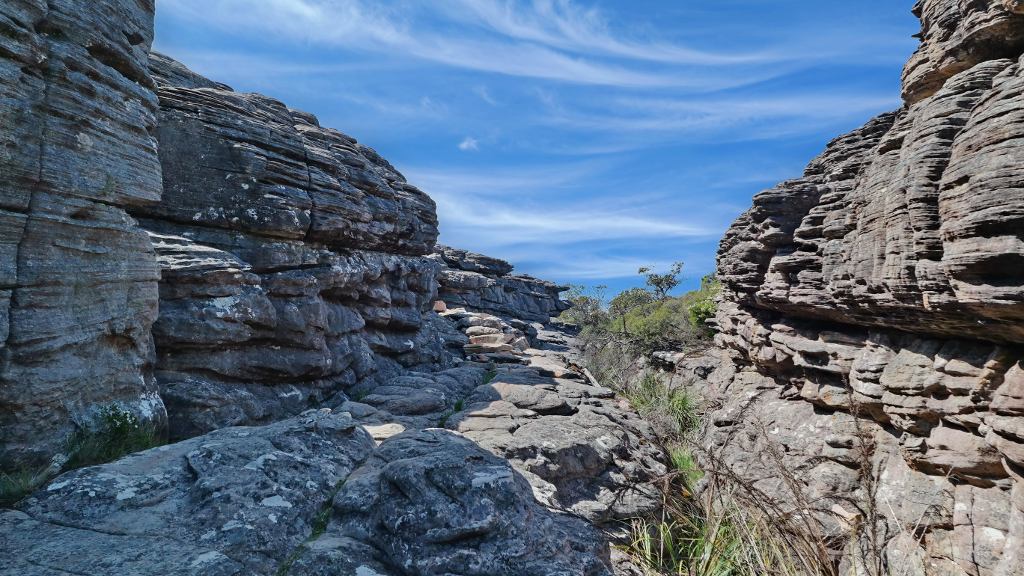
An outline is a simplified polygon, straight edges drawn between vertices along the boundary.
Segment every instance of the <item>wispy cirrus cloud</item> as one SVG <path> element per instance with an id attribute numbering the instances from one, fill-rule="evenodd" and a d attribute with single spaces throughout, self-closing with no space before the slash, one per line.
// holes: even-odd
<path id="1" fill-rule="evenodd" d="M 794 174 L 833 136 L 860 124 L 872 115 L 898 107 L 899 66 L 913 48 L 914 19 L 890 0 L 861 0 L 855 12 L 843 3 L 819 3 L 810 11 L 805 0 L 773 0 L 770 10 L 749 0 L 638 0 L 628 3 L 586 0 L 158 0 L 157 48 L 240 90 L 258 90 L 319 115 L 322 124 L 338 128 L 378 150 L 438 202 L 443 242 L 509 259 L 532 273 L 563 281 L 612 279 L 624 288 L 641 265 L 664 265 L 682 258 L 696 278 L 713 268 L 716 240 L 758 190 Z"/>
<path id="2" fill-rule="evenodd" d="M 675 64 L 707 66 L 760 63 L 776 59 L 771 53 L 729 54 L 698 50 L 665 42 L 622 39 L 613 29 L 606 14 L 593 7 L 585 7 L 568 0 L 536 0 L 526 3 L 510 0 L 448 0 L 439 3 L 453 18 L 480 25 L 509 38 L 538 43 L 550 47 L 577 53 L 602 55 Z"/>
<path id="3" fill-rule="evenodd" d="M 668 43 L 624 40 L 613 34 L 604 15 L 595 9 L 585 9 L 567 0 L 536 0 L 531 3 L 484 0 L 440 0 L 432 9 L 419 3 L 401 2 L 388 4 L 357 0 L 162 0 L 161 9 L 222 27 L 233 32 L 248 30 L 265 33 L 276 39 L 412 57 L 443 65 L 485 72 L 574 83 L 627 87 L 678 87 L 700 89 L 716 89 L 772 77 L 762 65 L 758 74 L 753 66 L 779 58 L 762 54 L 732 55 L 696 50 Z M 444 31 L 452 23 L 470 25 L 454 34 Z M 725 69 L 729 66 L 748 66 L 747 73 L 741 74 Z M 701 75 L 682 73 L 693 66 L 705 69 Z M 447 17 L 449 24 L 438 23 L 438 16 Z M 667 66 L 650 66 L 653 61 Z"/>
<path id="4" fill-rule="evenodd" d="M 521 167 L 516 174 L 502 175 L 489 171 L 452 173 L 424 170 L 406 170 L 406 175 L 435 199 L 446 240 L 455 244 L 468 240 L 475 245 L 493 249 L 527 245 L 537 248 L 565 243 L 601 242 L 626 239 L 705 238 L 715 236 L 719 231 L 703 222 L 703 214 L 692 211 L 692 219 L 675 214 L 658 214 L 659 203 L 644 203 L 642 196 L 630 196 L 614 199 L 596 199 L 580 193 L 596 178 L 607 177 L 607 168 L 595 163 L 578 165 L 565 174 L 550 168 Z"/>

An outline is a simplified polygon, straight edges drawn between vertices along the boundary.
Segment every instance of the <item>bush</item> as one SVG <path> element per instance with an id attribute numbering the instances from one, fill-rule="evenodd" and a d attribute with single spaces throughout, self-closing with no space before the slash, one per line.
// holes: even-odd
<path id="1" fill-rule="evenodd" d="M 0 508 L 12 507 L 47 481 L 50 477 L 47 468 L 36 470 L 26 470 L 7 473 L 0 473 Z"/>
<path id="2" fill-rule="evenodd" d="M 717 313 L 717 299 L 721 286 L 712 274 L 702 280 L 701 288 L 678 297 L 658 298 L 656 292 L 640 288 L 632 288 L 621 293 L 612 300 L 606 312 L 597 313 L 593 311 L 594 302 L 587 301 L 576 317 L 581 319 L 584 337 L 614 339 L 631 349 L 627 352 L 639 356 L 646 356 L 658 350 L 684 350 L 704 347 L 709 344 L 713 333 L 706 322 Z"/>
<path id="3" fill-rule="evenodd" d="M 573 285 L 565 295 L 565 299 L 572 306 L 562 314 L 559 319 L 565 323 L 574 325 L 584 329 L 603 326 L 608 318 L 605 309 L 605 286 L 597 286 L 591 289 L 581 285 Z"/>
<path id="4" fill-rule="evenodd" d="M 90 430 L 81 430 L 70 439 L 67 446 L 68 460 L 60 467 L 54 466 L 0 473 L 0 507 L 11 507 L 50 480 L 55 475 L 79 468 L 111 462 L 125 455 L 161 445 L 159 436 L 151 426 L 141 424 L 136 416 L 115 406 L 107 406 L 101 410 L 98 426 Z"/>
<path id="5" fill-rule="evenodd" d="M 654 424 L 660 436 L 670 439 L 683 439 L 698 427 L 700 420 L 696 404 L 684 389 L 671 389 L 661 382 L 656 374 L 648 373 L 636 385 L 626 389 L 624 393 L 638 413 Z"/>
<path id="6" fill-rule="evenodd" d="M 719 494 L 720 498 L 680 499 L 667 502 L 665 516 L 659 521 L 636 520 L 633 525 L 632 536 L 627 551 L 634 560 L 652 573 L 668 576 L 795 576 L 826 575 L 835 573 L 826 549 L 820 542 L 790 533 L 785 524 L 742 501 L 733 499 L 727 494 Z"/>
<path id="7" fill-rule="evenodd" d="M 71 439 L 68 449 L 70 456 L 63 469 L 66 470 L 107 463 L 128 454 L 148 449 L 157 446 L 161 443 L 156 432 L 151 426 L 141 423 L 135 415 L 116 406 L 107 406 L 101 410 L 98 426 L 94 429 L 82 430 Z"/>

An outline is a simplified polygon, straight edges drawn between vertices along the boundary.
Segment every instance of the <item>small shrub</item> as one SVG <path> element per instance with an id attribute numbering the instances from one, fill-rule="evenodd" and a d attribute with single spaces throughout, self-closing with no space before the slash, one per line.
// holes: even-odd
<path id="1" fill-rule="evenodd" d="M 665 514 L 660 521 L 637 520 L 633 522 L 632 537 L 626 550 L 636 562 L 651 573 L 667 576 L 798 576 L 827 575 L 835 573 L 826 549 L 821 543 L 804 539 L 790 532 L 785 521 L 771 516 L 739 499 L 733 499 L 728 491 L 716 491 L 715 498 L 688 499 L 676 498 L 666 502 Z"/>
<path id="2" fill-rule="evenodd" d="M 668 298 L 671 291 L 678 287 L 681 282 L 680 276 L 684 266 L 683 262 L 675 262 L 670 268 L 669 272 L 664 274 L 655 273 L 651 267 L 643 267 L 638 270 L 638 274 L 645 276 L 645 282 L 655 294 L 658 299 L 663 300 Z"/>
<path id="3" fill-rule="evenodd" d="M 648 373 L 633 387 L 625 391 L 626 396 L 637 411 L 655 425 L 659 434 L 664 438 L 673 439 L 682 439 L 698 427 L 700 419 L 697 405 L 684 389 L 671 389 L 662 382 L 656 374 Z"/>
<path id="4" fill-rule="evenodd" d="M 581 285 L 572 285 L 564 298 L 572 306 L 558 318 L 563 322 L 584 328 L 600 326 L 607 320 L 607 313 L 605 309 L 605 294 L 607 287 L 602 285 L 589 289 Z"/>
<path id="5" fill-rule="evenodd" d="M 71 439 L 68 450 L 70 456 L 64 468 L 66 470 L 107 463 L 128 454 L 148 449 L 160 445 L 158 436 L 153 428 L 140 422 L 134 414 L 114 406 L 109 406 L 102 409 L 97 427 L 90 430 L 82 430 Z"/>

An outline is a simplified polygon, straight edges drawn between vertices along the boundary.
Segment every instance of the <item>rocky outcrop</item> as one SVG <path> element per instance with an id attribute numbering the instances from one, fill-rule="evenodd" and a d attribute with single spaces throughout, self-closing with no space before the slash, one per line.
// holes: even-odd
<path id="1" fill-rule="evenodd" d="M 569 288 L 524 275 L 512 275 L 513 266 L 502 260 L 444 246 L 438 246 L 433 258 L 443 264 L 439 278 L 439 296 L 448 305 L 534 322 L 546 323 L 569 307 L 560 298 L 560 294 Z"/>
<path id="2" fill-rule="evenodd" d="M 42 465 L 55 455 L 59 464 L 69 438 L 79 429 L 91 427 L 103 407 L 115 405 L 158 427 L 167 417 L 152 376 L 150 327 L 156 317 L 158 268 L 149 239 L 125 211 L 160 199 L 161 175 L 155 138 L 157 102 L 146 67 L 152 35 L 153 3 L 133 0 L 10 0 L 0 7 L 0 210 L 0 469 Z"/>
<path id="3" fill-rule="evenodd" d="M 2 568 L 8 574 L 50 574 L 56 572 L 83 572 L 102 567 L 105 573 L 163 574 L 165 570 L 185 574 L 272 574 L 309 535 L 335 489 L 369 456 L 375 446 L 370 436 L 347 415 L 315 411 L 262 428 L 227 428 L 196 439 L 139 453 L 109 465 L 83 469 L 62 476 L 22 504 L 24 515 L 8 514 L 0 531 L 5 550 L 18 550 L 16 565 Z M 97 548 L 78 554 L 67 553 L 80 547 L 79 540 L 96 542 Z M 162 549 L 175 550 L 170 556 L 152 553 Z"/>
<path id="4" fill-rule="evenodd" d="M 267 423 L 320 404 L 364 382 L 380 382 L 410 367 L 438 366 L 444 359 L 430 320 L 436 293 L 437 263 L 426 258 L 438 234 L 433 200 L 411 185 L 375 152 L 335 130 L 320 127 L 315 117 L 258 94 L 242 94 L 197 75 L 171 59 L 155 54 L 150 64 L 160 101 L 158 136 L 164 186 L 161 202 L 131 210 L 151 234 L 161 269 L 160 314 L 153 328 L 157 357 L 155 374 L 168 409 L 172 437 L 185 437 L 232 425 Z"/>
<path id="5" fill-rule="evenodd" d="M 926 0 L 917 4 L 924 28 L 921 46 L 904 73 L 905 107 L 832 142 L 801 177 L 759 194 L 722 241 L 718 264 L 724 292 L 717 319 L 722 363 L 709 375 L 707 359 L 681 363 L 680 371 L 724 404 L 713 415 L 706 437 L 709 450 L 769 497 L 792 508 L 809 508 L 835 535 L 860 532 L 859 549 L 844 556 L 844 563 L 872 573 L 860 558 L 875 556 L 906 574 L 1024 575 L 1024 499 L 1024 410 L 1020 393 L 1024 363 L 1024 174 L 1022 170 L 1024 21 L 1015 2 Z"/>

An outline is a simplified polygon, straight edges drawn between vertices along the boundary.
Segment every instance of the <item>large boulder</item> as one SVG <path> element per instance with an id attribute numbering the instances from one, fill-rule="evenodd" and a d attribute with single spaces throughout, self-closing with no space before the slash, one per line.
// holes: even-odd
<path id="1" fill-rule="evenodd" d="M 386 441 L 365 465 L 352 474 L 334 501 L 334 516 L 320 544 L 310 545 L 299 562 L 304 574 L 307 566 L 317 566 L 317 574 L 379 574 L 377 568 L 384 566 L 385 574 L 427 576 L 458 574 L 472 576 L 610 575 L 610 554 L 602 536 L 582 519 L 546 509 L 534 500 L 529 483 L 505 460 L 492 455 L 469 440 L 450 432 L 436 429 L 403 434 Z"/>

